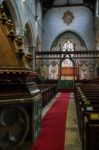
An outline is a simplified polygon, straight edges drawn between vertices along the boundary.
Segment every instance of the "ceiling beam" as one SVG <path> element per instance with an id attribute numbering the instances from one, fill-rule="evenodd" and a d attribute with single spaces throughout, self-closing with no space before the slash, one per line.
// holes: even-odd
<path id="1" fill-rule="evenodd" d="M 89 57 L 85 56 L 87 57 L 80 56 L 82 57 L 77 56 L 79 57 L 72 57 L 72 59 L 97 59 L 98 58 L 99 60 L 99 56 L 95 57 L 97 56 Z M 38 59 L 36 60 L 41 59 L 48 59 L 46 60 L 51 59 L 55 59 L 53 60 L 58 59 L 62 59 L 59 57 L 40 57 L 35 59 Z M 69 59 L 69 57 L 64 57 L 67 59 Z"/>
<path id="2" fill-rule="evenodd" d="M 54 8 L 67 7 L 73 7 L 80 6 L 84 6 L 89 8 L 94 12 L 96 0 L 83 0 L 83 1 L 82 5 L 81 3 L 75 4 L 77 3 L 71 4 L 70 5 L 70 0 L 68 0 L 66 4 L 62 5 L 63 4 L 57 5 L 58 4 L 54 5 L 53 6 L 54 0 L 38 0 L 41 2 L 43 9 L 44 15 L 50 8 Z"/>
<path id="3" fill-rule="evenodd" d="M 93 54 L 94 55 L 99 54 L 99 51 L 95 50 L 92 51 L 92 50 L 88 51 L 44 51 L 36 52 L 36 55 L 52 55 L 65 54 Z"/>
<path id="4" fill-rule="evenodd" d="M 60 7 L 72 7 L 79 6 L 83 6 L 83 4 L 67 4 L 63 5 L 53 5 L 53 9 L 55 6 L 55 8 Z"/>

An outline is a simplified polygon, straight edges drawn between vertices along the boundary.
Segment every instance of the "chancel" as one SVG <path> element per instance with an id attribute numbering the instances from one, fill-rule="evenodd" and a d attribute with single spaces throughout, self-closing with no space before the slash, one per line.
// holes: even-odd
<path id="1" fill-rule="evenodd" d="M 23 0 L 0 0 L 0 150 L 79 150 L 99 150 L 99 105 L 98 107 L 99 101 L 99 0 Z"/>

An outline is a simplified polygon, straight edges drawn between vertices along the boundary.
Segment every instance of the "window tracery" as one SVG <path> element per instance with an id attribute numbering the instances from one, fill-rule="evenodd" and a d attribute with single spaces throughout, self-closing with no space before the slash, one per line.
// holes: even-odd
<path id="1" fill-rule="evenodd" d="M 74 45 L 72 41 L 68 40 L 64 43 L 62 50 L 63 51 L 74 51 Z M 66 58 L 62 63 L 62 67 L 72 67 L 73 65 L 73 64 L 68 55 L 66 55 L 65 58 Z M 71 54 L 71 58 L 73 55 L 74 54 Z M 63 54 L 62 58 L 64 56 Z"/>

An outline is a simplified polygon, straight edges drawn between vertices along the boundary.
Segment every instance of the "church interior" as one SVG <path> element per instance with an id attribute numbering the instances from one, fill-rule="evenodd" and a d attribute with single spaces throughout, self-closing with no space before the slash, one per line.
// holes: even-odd
<path id="1" fill-rule="evenodd" d="M 99 60 L 99 0 L 0 0 L 0 150 L 79 150 L 99 150 L 99 105 L 98 107 L 99 99 Z"/>

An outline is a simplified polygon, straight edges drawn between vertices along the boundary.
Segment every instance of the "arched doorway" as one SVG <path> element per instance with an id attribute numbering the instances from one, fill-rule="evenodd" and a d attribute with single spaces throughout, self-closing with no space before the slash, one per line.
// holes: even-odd
<path id="1" fill-rule="evenodd" d="M 22 34 L 22 23 L 18 8 L 17 9 L 17 5 L 15 1 L 11 1 L 11 0 L 8 1 L 4 0 L 2 3 L 4 11 L 6 14 L 8 18 L 12 20 L 14 26 L 14 30 L 16 33 L 17 34 Z"/>

